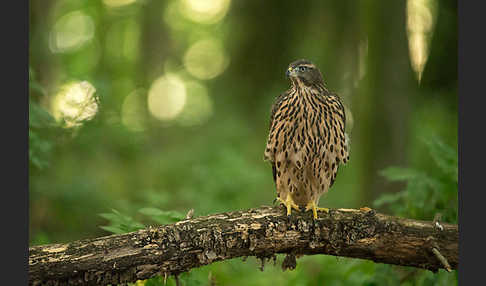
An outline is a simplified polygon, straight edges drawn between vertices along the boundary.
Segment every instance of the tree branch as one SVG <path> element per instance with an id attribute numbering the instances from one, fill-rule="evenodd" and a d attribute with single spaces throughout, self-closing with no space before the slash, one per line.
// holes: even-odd
<path id="1" fill-rule="evenodd" d="M 77 241 L 64 244 L 54 244 L 29 247 L 29 285 L 50 285 L 83 284 L 100 285 L 124 283 L 152 277 L 159 274 L 164 276 L 177 274 L 215 262 L 245 256 L 255 256 L 262 259 L 272 257 L 279 252 L 288 254 L 282 266 L 285 269 L 295 267 L 295 255 L 305 255 L 324 254 L 372 260 L 376 262 L 416 267 L 436 271 L 440 268 L 458 269 L 458 225 L 442 223 L 442 229 L 435 227 L 434 223 L 401 218 L 376 213 L 372 210 L 331 209 L 329 214 L 319 212 L 319 219 L 314 222 L 309 211 L 305 213 L 293 212 L 291 219 L 286 217 L 282 207 L 261 207 L 254 209 L 218 214 L 184 220 L 174 224 L 148 228 L 135 232 Z"/>

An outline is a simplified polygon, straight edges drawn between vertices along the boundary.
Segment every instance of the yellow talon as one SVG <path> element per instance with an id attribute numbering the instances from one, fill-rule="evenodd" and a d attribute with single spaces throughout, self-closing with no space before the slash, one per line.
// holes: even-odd
<path id="1" fill-rule="evenodd" d="M 324 208 L 318 207 L 317 206 L 314 201 L 312 201 L 308 203 L 305 210 L 307 211 L 312 209 L 313 213 L 313 218 L 315 219 L 319 218 L 317 216 L 317 211 L 323 211 L 327 213 L 329 213 L 329 209 L 328 208 Z"/>
<path id="2" fill-rule="evenodd" d="M 287 216 L 290 216 L 291 214 L 291 209 L 294 208 L 295 210 L 299 210 L 299 209 L 298 205 L 294 202 L 289 194 L 284 202 L 280 197 L 276 199 L 286 206 L 287 212 Z"/>

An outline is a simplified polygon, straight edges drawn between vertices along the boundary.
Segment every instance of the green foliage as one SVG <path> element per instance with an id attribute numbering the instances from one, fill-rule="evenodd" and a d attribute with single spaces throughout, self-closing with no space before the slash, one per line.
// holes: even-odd
<path id="1" fill-rule="evenodd" d="M 99 227 L 111 233 L 118 234 L 125 233 L 134 231 L 145 228 L 146 226 L 129 215 L 123 214 L 119 211 L 112 209 L 110 213 L 102 213 L 98 215 L 102 217 L 109 221 L 110 224 L 107 226 L 101 226 Z M 139 209 L 139 213 L 140 213 L 148 217 L 150 220 L 162 225 L 177 222 L 181 220 L 185 219 L 185 215 L 177 211 L 164 211 L 157 208 L 149 207 Z"/>
<path id="2" fill-rule="evenodd" d="M 34 70 L 31 68 L 33 67 L 29 67 L 29 91 L 32 93 L 44 96 L 47 96 L 47 93 L 45 89 L 37 82 Z"/>
<path id="3" fill-rule="evenodd" d="M 375 207 L 388 206 L 396 214 L 401 216 L 419 219 L 430 220 L 434 218 L 435 214 L 440 213 L 444 222 L 457 223 L 457 215 L 458 209 L 457 205 L 458 175 L 458 155 L 457 150 L 447 145 L 437 138 L 433 137 L 424 141 L 427 149 L 435 164 L 435 168 L 430 172 L 413 168 L 389 167 L 379 173 L 391 182 L 405 182 L 406 186 L 403 190 L 393 194 L 384 194 L 373 202 Z"/>
<path id="4" fill-rule="evenodd" d="M 185 219 L 185 217 L 182 213 L 175 211 L 163 211 L 157 208 L 143 208 L 139 210 L 139 212 L 147 216 L 152 220 L 159 224 L 168 224 L 176 222 Z"/>
<path id="5" fill-rule="evenodd" d="M 451 185 L 457 187 L 458 179 L 458 152 L 457 147 L 453 148 L 447 145 L 438 138 L 433 136 L 430 140 L 424 140 L 432 157 L 438 167 L 442 170 L 443 174 L 449 178 L 444 178 L 445 182 L 446 183 Z"/>
<path id="6" fill-rule="evenodd" d="M 432 170 L 428 172 L 422 169 L 397 167 L 388 167 L 379 173 L 392 182 L 405 182 L 407 186 L 402 190 L 393 194 L 384 194 L 374 201 L 373 206 L 378 207 L 387 206 L 396 215 L 411 218 L 427 220 L 432 220 L 437 213 L 441 214 L 441 221 L 452 223 L 457 223 L 458 206 L 457 202 L 458 182 L 458 157 L 457 148 L 452 148 L 435 136 L 423 141 L 434 164 Z M 400 268 L 396 269 L 388 265 L 383 265 L 377 273 L 371 285 L 450 285 L 457 284 L 457 271 L 450 273 L 441 270 L 436 274 L 423 270 Z M 406 279 L 402 281 L 389 281 L 392 277 L 397 277 L 397 271 L 403 271 Z"/>
<path id="7" fill-rule="evenodd" d="M 108 220 L 111 223 L 107 226 L 100 226 L 100 228 L 113 233 L 118 234 L 130 232 L 145 228 L 144 225 L 136 221 L 131 217 L 127 215 L 122 214 L 118 211 L 113 208 L 111 213 L 104 213 L 98 214 L 102 217 Z"/>
<path id="8" fill-rule="evenodd" d="M 33 99 L 33 96 L 39 96 L 43 97 L 47 94 L 40 84 L 36 81 L 34 71 L 29 66 L 29 148 L 29 165 L 32 167 L 40 170 L 46 168 L 49 164 L 49 158 L 54 144 L 52 138 L 53 132 L 58 126 L 55 120 L 44 108 L 40 106 L 37 100 Z"/>
<path id="9" fill-rule="evenodd" d="M 33 130 L 29 130 L 29 165 L 39 169 L 43 169 L 49 165 L 49 161 L 48 157 L 52 148 L 52 143 L 48 140 L 42 138 L 37 132 Z"/>

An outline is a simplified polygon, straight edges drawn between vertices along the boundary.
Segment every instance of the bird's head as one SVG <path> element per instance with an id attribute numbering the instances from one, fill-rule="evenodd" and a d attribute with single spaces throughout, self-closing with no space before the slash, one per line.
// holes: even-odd
<path id="1" fill-rule="evenodd" d="M 302 87 L 303 86 L 310 86 L 318 84 L 323 84 L 323 79 L 322 75 L 315 65 L 311 62 L 304 59 L 291 62 L 286 72 L 287 77 L 290 79 L 293 85 Z"/>

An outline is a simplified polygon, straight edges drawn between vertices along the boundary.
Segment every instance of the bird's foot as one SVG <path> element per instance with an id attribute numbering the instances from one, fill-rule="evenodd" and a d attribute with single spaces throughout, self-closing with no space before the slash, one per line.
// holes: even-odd
<path id="1" fill-rule="evenodd" d="M 317 212 L 319 211 L 323 211 L 327 213 L 329 213 L 329 209 L 328 208 L 324 208 L 318 207 L 314 201 L 312 201 L 308 203 L 305 209 L 306 211 L 311 210 L 312 210 L 313 214 L 313 218 L 315 219 L 319 218 L 317 216 Z"/>
<path id="2" fill-rule="evenodd" d="M 283 201 L 280 197 L 276 199 L 279 201 L 283 204 L 285 205 L 287 212 L 287 216 L 290 217 L 291 213 L 291 209 L 293 208 L 298 211 L 299 210 L 299 206 L 294 202 L 290 195 L 287 195 L 287 198 L 284 200 Z"/>

